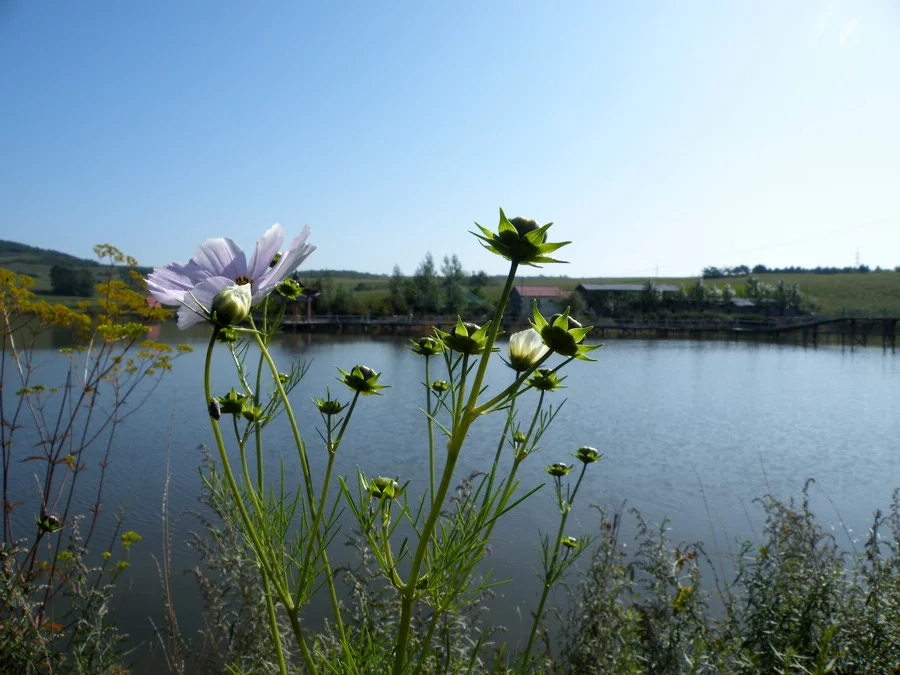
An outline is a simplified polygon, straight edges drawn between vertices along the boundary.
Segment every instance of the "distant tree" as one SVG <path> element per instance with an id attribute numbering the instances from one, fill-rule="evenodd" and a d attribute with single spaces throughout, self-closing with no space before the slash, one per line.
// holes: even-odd
<path id="1" fill-rule="evenodd" d="M 766 266 L 761 264 L 756 264 L 752 269 L 752 274 L 760 274 L 768 272 L 768 270 Z"/>
<path id="2" fill-rule="evenodd" d="M 441 282 L 444 308 L 452 314 L 459 314 L 466 308 L 466 274 L 456 254 L 451 257 L 444 256 L 441 271 L 442 278 Z"/>
<path id="3" fill-rule="evenodd" d="M 703 268 L 702 273 L 702 278 L 707 279 L 712 279 L 721 278 L 725 276 L 725 272 L 716 267 L 711 266 Z"/>
<path id="4" fill-rule="evenodd" d="M 73 268 L 68 266 L 54 265 L 50 271 L 50 279 L 52 291 L 54 295 L 89 297 L 93 296 L 94 284 L 94 276 L 90 270 Z"/>
<path id="5" fill-rule="evenodd" d="M 695 283 L 688 287 L 687 292 L 687 297 L 690 304 L 696 309 L 702 309 L 704 305 L 708 303 L 710 298 L 710 289 L 704 284 L 702 279 L 697 279 Z"/>
<path id="6" fill-rule="evenodd" d="M 722 291 L 722 298 L 725 303 L 730 303 L 734 299 L 736 294 L 734 290 L 729 283 L 725 285 Z"/>
<path id="7" fill-rule="evenodd" d="M 471 274 L 468 282 L 470 286 L 475 287 L 483 287 L 488 285 L 489 281 L 488 275 L 483 271 L 479 271 Z"/>
<path id="8" fill-rule="evenodd" d="M 413 281 L 403 275 L 399 265 L 395 265 L 389 281 L 389 305 L 392 312 L 396 314 L 407 314 L 413 307 L 416 293 Z"/>
<path id="9" fill-rule="evenodd" d="M 574 290 L 566 296 L 564 300 L 564 306 L 568 306 L 570 309 L 570 316 L 580 320 L 588 315 L 589 309 L 584 297 L 581 293 L 576 290 Z"/>
<path id="10" fill-rule="evenodd" d="M 654 286 L 652 281 L 648 281 L 644 286 L 640 294 L 639 305 L 640 303 L 640 311 L 645 312 L 654 312 L 657 308 L 661 300 L 661 296 L 659 292 Z"/>
<path id="11" fill-rule="evenodd" d="M 731 268 L 730 273 L 731 276 L 746 276 L 750 274 L 750 268 L 746 265 L 739 265 Z"/>
<path id="12" fill-rule="evenodd" d="M 321 292 L 315 299 L 314 304 L 315 310 L 320 314 L 346 315 L 351 314 L 366 314 L 366 309 L 351 290 L 349 285 L 335 281 L 332 277 L 328 276 L 313 281 L 311 287 Z"/>
<path id="13" fill-rule="evenodd" d="M 432 255 L 430 251 L 417 269 L 413 279 L 415 291 L 414 308 L 419 311 L 427 313 L 435 313 L 440 310 L 441 290 Z"/>

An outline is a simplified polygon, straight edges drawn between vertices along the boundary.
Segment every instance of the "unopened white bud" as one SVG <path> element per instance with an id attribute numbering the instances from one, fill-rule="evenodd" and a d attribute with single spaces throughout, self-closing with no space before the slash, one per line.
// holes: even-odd
<path id="1" fill-rule="evenodd" d="M 251 288 L 249 284 L 231 286 L 219 291 L 212 301 L 211 311 L 219 323 L 223 325 L 235 325 L 240 323 L 249 315 L 252 298 Z"/>

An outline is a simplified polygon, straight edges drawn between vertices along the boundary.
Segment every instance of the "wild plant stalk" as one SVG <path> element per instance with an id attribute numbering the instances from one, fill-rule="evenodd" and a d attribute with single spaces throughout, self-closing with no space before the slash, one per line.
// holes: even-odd
<path id="1" fill-rule="evenodd" d="M 535 490 L 514 502 L 517 468 L 535 445 L 556 412 L 543 413 L 544 392 L 557 387 L 556 369 L 538 369 L 553 353 L 571 359 L 591 360 L 584 355 L 593 348 L 582 344 L 588 331 L 564 313 L 546 321 L 535 308 L 533 329 L 515 337 L 509 353 L 516 376 L 511 384 L 494 396 L 485 395 L 485 378 L 519 266 L 556 261 L 547 255 L 565 244 L 545 242 L 548 228 L 523 219 L 507 220 L 502 211 L 498 234 L 480 227 L 479 237 L 488 249 L 510 260 L 509 272 L 492 320 L 483 327 L 458 322 L 450 334 L 438 330 L 416 349 L 425 356 L 425 413 L 428 436 L 429 476 L 417 514 L 410 512 L 405 487 L 389 476 L 370 480 L 358 473 L 359 496 L 354 497 L 341 477 L 341 493 L 353 512 L 387 582 L 395 588 L 401 608 L 389 657 L 395 675 L 408 671 L 417 656 L 409 651 L 413 614 L 422 601 L 435 604 L 426 638 L 416 646 L 420 666 L 441 615 L 488 586 L 473 584 L 472 572 L 498 519 Z M 288 395 L 303 372 L 280 373 L 268 348 L 278 322 L 268 320 L 268 291 L 275 288 L 285 297 L 297 296 L 298 286 L 282 276 L 291 266 L 279 266 L 277 255 L 267 271 L 263 263 L 271 248 L 274 227 L 260 242 L 248 264 L 220 240 L 207 241 L 208 259 L 232 260 L 227 269 L 239 271 L 233 282 L 220 276 L 189 277 L 202 266 L 171 266 L 150 276 L 157 297 L 170 302 L 181 293 L 180 326 L 204 320 L 213 324 L 204 373 L 204 387 L 226 486 L 259 567 L 267 603 L 269 627 L 282 673 L 285 669 L 273 596 L 282 604 L 308 671 L 317 673 L 317 656 L 300 621 L 300 610 L 309 601 L 321 574 L 329 590 L 342 657 L 348 669 L 358 662 L 343 623 L 327 549 L 335 527 L 334 516 L 326 516 L 335 457 L 360 397 L 381 394 L 380 374 L 361 364 L 341 373 L 339 380 L 354 393 L 344 418 L 337 418 L 348 406 L 329 396 L 314 401 L 325 421 L 323 440 L 329 457 L 317 496 L 306 450 Z M 499 456 L 486 480 L 443 521 L 444 508 L 465 441 L 480 416 L 506 409 L 511 429 L 516 399 L 526 387 L 542 391 L 527 433 L 513 439 L 514 461 L 508 476 L 498 482 Z M 262 456 L 262 430 L 281 412 L 287 417 L 304 480 L 292 506 L 285 503 L 283 484 L 280 498 L 267 503 Z M 228 342 L 242 391 L 214 397 L 210 387 L 211 356 L 218 340 Z M 231 467 L 219 421 L 222 415 L 231 415 L 244 489 Z M 433 399 L 430 357 L 445 352 L 449 380 Z M 255 386 L 251 387 L 244 360 L 248 342 L 260 351 Z M 414 533 L 397 547 L 391 544 L 401 520 L 411 524 Z M 292 543 L 286 537 L 299 499 L 301 503 L 299 533 Z M 246 446 L 252 433 L 255 437 L 256 478 L 251 477 Z M 447 436 L 443 460 L 436 456 L 436 426 Z M 285 255 L 293 262 L 300 260 L 301 237 Z M 258 328 L 249 309 L 256 302 L 262 311 L 262 324 Z M 263 379 L 272 383 L 271 400 L 263 400 Z M 392 512 L 394 502 L 399 503 L 399 519 Z M 474 666 L 480 646 L 470 655 Z M 437 419 L 449 414 L 446 425 Z M 238 419 L 247 420 L 242 431 Z"/>
<path id="2" fill-rule="evenodd" d="M 106 280 L 96 286 L 97 300 L 81 302 L 73 309 L 35 299 L 30 278 L 0 269 L 0 388 L 16 388 L 17 404 L 10 410 L 7 397 L 0 397 L 0 450 L 2 457 L 3 541 L 7 543 L 32 540 L 32 552 L 12 558 L 15 574 L 7 581 L 13 606 L 8 601 L 0 611 L 0 626 L 30 625 L 32 629 L 16 637 L 20 649 L 30 650 L 59 667 L 83 656 L 95 663 L 109 663 L 117 657 L 108 640 L 113 632 L 74 613 L 79 606 L 92 613 L 109 600 L 113 585 L 101 580 L 106 562 L 96 572 L 84 563 L 100 514 L 105 477 L 119 428 L 151 395 L 176 356 L 170 346 L 143 339 L 149 329 L 146 322 L 162 320 L 168 315 L 163 309 L 147 307 L 141 285 L 125 283 L 120 276 L 137 262 L 107 244 L 94 249 L 100 259 L 107 262 Z M 72 345 L 61 350 L 68 364 L 60 383 L 44 384 L 34 358 L 38 335 L 53 326 L 67 331 Z M 68 546 L 58 532 L 78 522 L 73 508 L 84 489 L 95 492 L 87 536 L 70 537 Z M 24 482 L 13 480 L 14 467 L 26 461 L 40 463 L 37 498 L 14 490 Z M 12 514 L 21 509 L 34 509 L 36 525 L 31 536 L 23 539 L 16 531 L 23 521 Z M 59 645 L 79 644 L 77 658 Z M 115 579 L 128 565 L 123 559 L 115 569 Z M 58 621 L 56 604 L 62 605 L 66 620 Z M 126 532 L 128 550 L 136 535 Z M 11 668 L 2 651 L 0 647 L 0 659 Z M 180 346 L 178 353 L 190 351 L 188 346 Z M 132 281 L 142 283 L 139 276 L 131 275 Z M 97 466 L 100 472 L 86 471 Z"/>
<path id="3" fill-rule="evenodd" d="M 544 563 L 542 592 L 534 618 L 530 635 L 521 659 L 524 666 L 528 667 L 531 652 L 538 629 L 542 622 L 545 603 L 551 589 L 562 574 L 565 568 L 571 565 L 584 543 L 564 537 L 566 522 L 589 462 L 584 461 L 574 488 L 570 491 L 568 484 L 564 496 L 561 481 L 571 468 L 561 463 L 549 466 L 548 472 L 553 476 L 558 507 L 560 512 L 560 524 L 552 545 L 552 554 L 548 554 L 550 542 L 544 539 Z M 560 548 L 565 547 L 567 553 L 575 551 L 572 555 L 567 555 L 560 559 Z"/>

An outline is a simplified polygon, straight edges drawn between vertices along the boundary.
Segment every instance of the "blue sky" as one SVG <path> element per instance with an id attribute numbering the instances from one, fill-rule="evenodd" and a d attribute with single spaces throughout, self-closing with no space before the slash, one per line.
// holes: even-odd
<path id="1" fill-rule="evenodd" d="M 395 263 L 410 274 L 425 255 L 458 254 L 466 268 L 502 274 L 505 263 L 480 248 L 470 233 L 473 221 L 495 228 L 498 210 L 554 223 L 551 239 L 574 240 L 559 256 L 572 264 L 542 269 L 550 276 L 692 275 L 707 265 L 851 265 L 855 261 L 892 268 L 900 262 L 900 8 L 896 2 L 456 2 L 452 3 L 150 2 L 68 2 L 0 0 L 0 237 L 89 257 L 92 244 L 109 241 L 151 266 L 187 260 L 204 238 L 229 235 L 247 249 L 275 221 L 292 233 L 309 224 L 317 249 L 306 265 L 389 273 Z"/>

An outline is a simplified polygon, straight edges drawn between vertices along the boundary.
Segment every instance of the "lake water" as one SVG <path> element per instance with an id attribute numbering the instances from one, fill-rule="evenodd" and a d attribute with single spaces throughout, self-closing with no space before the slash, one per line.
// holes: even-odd
<path id="1" fill-rule="evenodd" d="M 607 457 L 589 468 L 566 532 L 575 536 L 597 530 L 598 516 L 589 504 L 636 507 L 652 522 L 668 516 L 674 542 L 704 540 L 712 553 L 737 549 L 737 542 L 760 531 L 764 519 L 752 500 L 768 492 L 783 498 L 799 494 L 806 477 L 816 478 L 810 501 L 820 520 L 848 546 L 864 538 L 873 510 L 888 506 L 893 489 L 900 484 L 897 407 L 900 402 L 900 359 L 879 349 L 814 348 L 738 342 L 654 341 L 612 341 L 593 354 L 599 362 L 570 364 L 564 389 L 549 396 L 551 403 L 568 399 L 537 454 L 524 463 L 518 475 L 525 489 L 548 481 L 544 465 L 564 460 L 581 445 L 594 445 Z M 120 430 L 103 503 L 106 515 L 127 506 L 126 525 L 145 537 L 133 550 L 127 583 L 131 588 L 118 609 L 123 625 L 138 642 L 152 640 L 151 618 L 159 625 L 162 619 L 162 591 L 152 554 L 161 558 L 161 511 L 168 453 L 177 606 L 184 629 L 198 627 L 196 583 L 181 571 L 196 564 L 182 542 L 200 524 L 186 512 L 198 509 L 200 445 L 213 443 L 202 392 L 202 368 L 207 336 L 201 333 L 180 334 L 166 326 L 160 339 L 191 343 L 196 352 L 181 359 L 145 407 Z M 338 456 L 336 473 L 353 477 L 357 466 L 369 475 L 399 475 L 417 496 L 427 480 L 428 455 L 422 407 L 423 359 L 410 353 L 407 339 L 332 336 L 286 335 L 273 353 L 283 371 L 292 360 L 310 361 L 309 372 L 292 396 L 315 476 L 322 476 L 326 457 L 314 429 L 322 423 L 309 397 L 324 395 L 326 387 L 344 401 L 351 397 L 334 376 L 360 362 L 382 372 L 385 396 L 361 398 Z M 555 531 L 558 518 L 549 484 L 504 519 L 495 530 L 488 565 L 511 583 L 500 590 L 489 622 L 507 625 L 512 640 L 529 628 L 529 614 L 537 602 L 538 532 Z M 490 467 L 504 418 L 496 415 L 477 422 L 459 463 L 460 476 Z M 284 418 L 267 431 L 265 462 L 273 469 L 284 455 L 289 482 L 300 484 L 295 452 Z M 213 389 L 220 394 L 236 384 L 225 348 L 218 348 L 215 360 Z M 510 381 L 510 371 L 496 358 L 486 382 L 496 392 Z M 529 395 L 519 404 L 522 410 L 533 410 L 537 395 Z"/>

